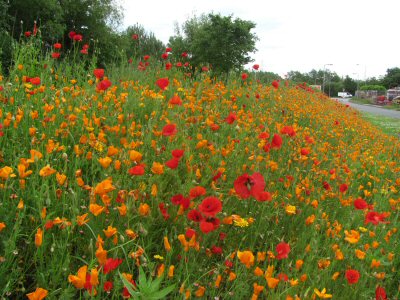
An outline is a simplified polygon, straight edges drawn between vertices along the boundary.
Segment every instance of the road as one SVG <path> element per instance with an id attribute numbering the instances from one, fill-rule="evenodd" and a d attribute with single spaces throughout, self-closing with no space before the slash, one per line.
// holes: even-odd
<path id="1" fill-rule="evenodd" d="M 391 110 L 382 108 L 378 106 L 370 105 L 362 105 L 349 102 L 349 99 L 336 98 L 332 98 L 346 104 L 348 104 L 352 107 L 358 110 L 366 112 L 373 114 L 378 115 L 400 119 L 400 111 Z"/>

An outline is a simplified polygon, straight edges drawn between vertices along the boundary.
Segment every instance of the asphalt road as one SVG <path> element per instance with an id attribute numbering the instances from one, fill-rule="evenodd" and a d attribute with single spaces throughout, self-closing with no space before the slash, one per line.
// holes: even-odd
<path id="1" fill-rule="evenodd" d="M 377 115 L 378 115 L 400 119 L 400 111 L 390 110 L 382 108 L 378 106 L 370 105 L 362 105 L 349 102 L 349 99 L 336 98 L 332 98 L 346 104 L 347 104 L 356 109 L 362 111 Z"/>

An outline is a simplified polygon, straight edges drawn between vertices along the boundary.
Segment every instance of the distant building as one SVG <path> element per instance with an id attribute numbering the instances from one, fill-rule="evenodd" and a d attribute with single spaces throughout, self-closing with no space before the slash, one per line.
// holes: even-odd
<path id="1" fill-rule="evenodd" d="M 400 96 L 400 87 L 398 87 L 391 89 L 387 90 L 387 92 L 386 96 L 389 101 L 391 101 L 398 96 Z"/>

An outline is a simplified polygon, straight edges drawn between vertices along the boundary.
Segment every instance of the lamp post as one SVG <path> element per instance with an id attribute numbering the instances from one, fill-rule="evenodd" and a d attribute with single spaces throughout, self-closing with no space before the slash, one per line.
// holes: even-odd
<path id="1" fill-rule="evenodd" d="M 323 70 L 323 79 L 322 90 L 324 94 L 325 92 L 325 84 L 326 70 L 326 66 L 331 66 L 334 64 L 325 64 Z"/>

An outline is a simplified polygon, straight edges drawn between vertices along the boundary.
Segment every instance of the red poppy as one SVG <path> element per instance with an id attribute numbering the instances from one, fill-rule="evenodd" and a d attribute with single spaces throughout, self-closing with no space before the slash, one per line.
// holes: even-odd
<path id="1" fill-rule="evenodd" d="M 139 35 L 138 34 L 134 34 L 131 36 L 133 40 L 138 40 L 139 39 Z"/>
<path id="2" fill-rule="evenodd" d="M 222 204 L 220 200 L 218 198 L 214 197 L 206 197 L 198 207 L 201 213 L 204 215 L 208 217 L 215 217 L 215 215 L 222 211 Z"/>
<path id="3" fill-rule="evenodd" d="M 32 33 L 29 31 L 27 31 L 24 33 L 25 37 L 29 37 L 28 38 L 30 37 Z"/>
<path id="4" fill-rule="evenodd" d="M 278 134 L 274 134 L 271 144 L 271 148 L 280 149 L 282 146 L 283 141 L 281 136 Z"/>
<path id="5" fill-rule="evenodd" d="M 293 127 L 291 126 L 284 126 L 281 130 L 280 134 L 285 134 L 291 137 L 295 136 L 296 134 L 296 133 Z"/>
<path id="6" fill-rule="evenodd" d="M 342 184 L 339 186 L 339 190 L 341 193 L 345 193 L 348 189 L 348 188 L 347 184 Z"/>
<path id="7" fill-rule="evenodd" d="M 104 69 L 94 69 L 93 73 L 96 78 L 100 79 L 104 77 L 104 71 L 105 73 Z"/>
<path id="8" fill-rule="evenodd" d="M 216 175 L 213 176 L 212 181 L 216 181 L 221 177 L 223 173 L 219 171 L 218 171 Z"/>
<path id="9" fill-rule="evenodd" d="M 171 70 L 173 65 L 172 64 L 168 62 L 167 64 L 166 62 L 165 69 L 167 70 Z"/>
<path id="10" fill-rule="evenodd" d="M 83 36 L 79 34 L 75 34 L 72 38 L 73 40 L 77 42 L 81 42 L 83 38 Z"/>
<path id="11" fill-rule="evenodd" d="M 106 79 L 104 79 L 97 85 L 97 89 L 99 90 L 103 90 L 104 91 L 108 89 L 112 84 L 110 80 Z"/>
<path id="12" fill-rule="evenodd" d="M 235 114 L 231 112 L 225 119 L 225 122 L 229 124 L 232 124 L 237 118 L 236 114 Z"/>
<path id="13" fill-rule="evenodd" d="M 167 208 L 163 202 L 160 202 L 158 206 L 161 213 L 162 213 L 164 220 L 168 220 L 170 216 L 168 213 L 168 212 Z"/>
<path id="14" fill-rule="evenodd" d="M 103 272 L 104 274 L 108 274 L 110 272 L 114 270 L 121 264 L 122 264 L 123 260 L 121 259 L 115 258 L 117 259 L 112 258 L 108 258 L 104 266 L 103 267 Z"/>
<path id="15" fill-rule="evenodd" d="M 209 70 L 208 67 L 204 66 L 203 65 L 202 70 L 203 72 L 207 72 Z"/>
<path id="16" fill-rule="evenodd" d="M 76 32 L 72 31 L 70 31 L 69 34 L 69 38 L 72 39 L 73 39 L 73 38 L 76 34 Z"/>
<path id="17" fill-rule="evenodd" d="M 166 52 L 172 52 L 172 48 L 168 47 L 167 47 L 165 51 Z"/>
<path id="18" fill-rule="evenodd" d="M 171 197 L 171 202 L 175 205 L 180 205 L 184 198 L 185 197 L 181 194 L 178 194 Z"/>
<path id="19" fill-rule="evenodd" d="M 169 79 L 167 78 L 161 78 L 157 80 L 156 83 L 156 84 L 160 89 L 165 90 L 166 88 L 169 84 Z"/>
<path id="20" fill-rule="evenodd" d="M 164 126 L 162 130 L 162 135 L 165 136 L 173 136 L 177 133 L 177 129 L 175 124 L 168 124 Z"/>
<path id="21" fill-rule="evenodd" d="M 161 57 L 162 59 L 166 60 L 168 57 L 168 52 L 167 54 L 166 52 L 162 54 Z"/>
<path id="22" fill-rule="evenodd" d="M 187 57 L 188 55 L 188 53 L 187 52 L 183 52 L 181 55 L 181 57 Z"/>
<path id="23" fill-rule="evenodd" d="M 169 104 L 174 105 L 180 105 L 178 106 L 182 105 L 182 101 L 180 97 L 179 96 L 175 94 L 169 101 Z"/>
<path id="24" fill-rule="evenodd" d="M 216 255 L 219 255 L 223 253 L 223 249 L 220 247 L 214 245 L 214 246 L 211 247 L 211 252 Z"/>
<path id="25" fill-rule="evenodd" d="M 386 292 L 384 288 L 380 286 L 377 286 L 376 290 L 375 291 L 375 300 L 386 300 L 388 299 L 387 296 Z"/>
<path id="26" fill-rule="evenodd" d="M 184 150 L 179 149 L 175 149 L 171 151 L 172 155 L 172 156 L 179 159 L 180 158 L 184 155 Z"/>
<path id="27" fill-rule="evenodd" d="M 106 292 L 110 292 L 111 291 L 113 287 L 113 283 L 110 281 L 106 281 L 103 286 L 103 290 Z"/>
<path id="28" fill-rule="evenodd" d="M 199 221 L 203 220 L 203 216 L 201 214 L 198 210 L 192 209 L 194 210 L 190 210 L 187 215 L 188 219 L 195 222 L 201 222 Z"/>
<path id="29" fill-rule="evenodd" d="M 377 225 L 380 223 L 387 223 L 387 221 L 385 221 L 385 219 L 387 216 L 387 215 L 383 213 L 379 213 L 374 211 L 371 211 L 367 213 L 365 217 L 365 224 L 372 223 L 373 225 Z"/>
<path id="30" fill-rule="evenodd" d="M 360 273 L 356 270 L 352 269 L 350 269 L 346 271 L 345 276 L 349 284 L 354 284 L 358 282 L 360 277 Z"/>
<path id="31" fill-rule="evenodd" d="M 146 55 L 143 57 L 144 61 L 145 61 L 149 60 L 150 56 L 148 55 Z"/>
<path id="32" fill-rule="evenodd" d="M 195 186 L 197 187 L 194 187 L 190 190 L 189 195 L 191 199 L 192 199 L 202 196 L 206 194 L 206 189 L 204 187 L 200 186 Z"/>
<path id="33" fill-rule="evenodd" d="M 220 128 L 221 127 L 217 124 L 214 123 L 210 125 L 211 130 L 214 131 L 218 131 Z"/>
<path id="34" fill-rule="evenodd" d="M 177 62 L 176 65 L 176 67 L 182 67 L 182 62 Z"/>
<path id="35" fill-rule="evenodd" d="M 310 149 L 306 148 L 302 148 L 301 151 L 301 155 L 306 156 L 310 154 L 311 153 Z"/>
<path id="36" fill-rule="evenodd" d="M 272 200 L 272 196 L 271 193 L 270 193 L 266 191 L 263 191 L 261 192 L 255 196 L 255 199 L 260 202 L 270 201 Z"/>
<path id="37" fill-rule="evenodd" d="M 289 244 L 288 244 L 284 242 L 280 242 L 276 247 L 277 256 L 275 257 L 279 260 L 284 258 L 288 258 L 288 254 L 289 254 L 291 249 Z"/>
<path id="38" fill-rule="evenodd" d="M 62 44 L 60 43 L 56 43 L 53 45 L 55 49 L 61 49 L 62 48 Z"/>
<path id="39" fill-rule="evenodd" d="M 176 169 L 178 167 L 179 163 L 179 159 L 175 157 L 173 157 L 173 158 L 169 160 L 166 162 L 165 163 L 166 166 L 171 169 Z"/>
<path id="40" fill-rule="evenodd" d="M 205 220 L 201 220 L 203 221 L 200 221 L 200 229 L 202 232 L 207 234 L 208 233 L 214 230 L 215 230 L 214 226 L 212 222 L 209 222 Z"/>
<path id="41" fill-rule="evenodd" d="M 245 199 L 250 198 L 248 197 L 252 196 L 257 199 L 259 197 L 260 197 L 262 192 L 264 192 L 265 184 L 264 178 L 263 178 L 262 174 L 261 174 L 257 172 L 255 173 L 254 174 L 250 176 L 246 173 L 238 177 L 234 182 L 234 187 L 235 191 L 240 198 Z"/>
<path id="42" fill-rule="evenodd" d="M 243 81 L 247 79 L 248 78 L 248 74 L 246 73 L 242 73 L 241 77 Z"/>
<path id="43" fill-rule="evenodd" d="M 51 55 L 53 59 L 58 59 L 60 57 L 60 53 L 56 52 L 53 52 Z"/>
<path id="44" fill-rule="evenodd" d="M 359 210 L 363 210 L 368 208 L 368 204 L 364 199 L 358 198 L 354 201 L 354 207 Z"/>
<path id="45" fill-rule="evenodd" d="M 196 231 L 194 229 L 190 228 L 186 230 L 185 234 L 186 238 L 191 239 L 196 233 Z"/>
<path id="46" fill-rule="evenodd" d="M 277 277 L 280 281 L 288 282 L 287 281 L 289 280 L 288 276 L 284 273 L 279 273 Z"/>
<path id="47" fill-rule="evenodd" d="M 332 190 L 331 189 L 331 187 L 329 183 L 325 181 L 323 183 L 323 188 L 328 191 Z"/>
<path id="48" fill-rule="evenodd" d="M 268 139 L 270 136 L 268 132 L 263 132 L 259 134 L 258 137 L 260 139 Z"/>
<path id="49" fill-rule="evenodd" d="M 279 82 L 275 80 L 272 82 L 272 86 L 276 89 L 278 89 L 279 85 Z"/>
<path id="50" fill-rule="evenodd" d="M 138 165 L 136 166 L 135 166 L 129 169 L 128 173 L 133 176 L 134 175 L 139 176 L 144 174 L 145 173 L 145 169 L 143 165 Z"/>
<path id="51" fill-rule="evenodd" d="M 39 85 L 41 84 L 41 80 L 40 77 L 33 77 L 35 78 L 30 78 L 30 80 L 29 80 L 32 85 Z"/>
<path id="52" fill-rule="evenodd" d="M 254 70 L 258 70 L 260 66 L 258 64 L 254 64 L 253 67 Z"/>

